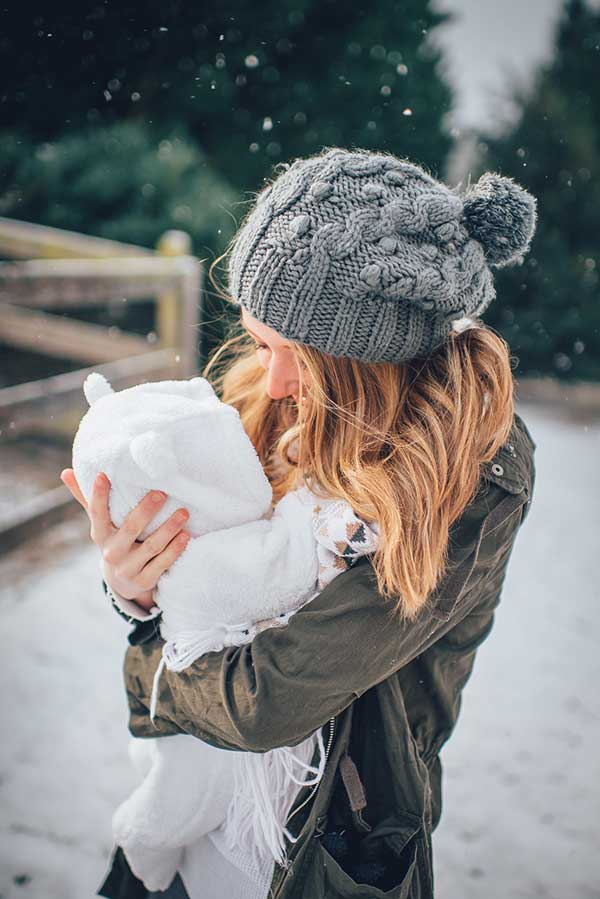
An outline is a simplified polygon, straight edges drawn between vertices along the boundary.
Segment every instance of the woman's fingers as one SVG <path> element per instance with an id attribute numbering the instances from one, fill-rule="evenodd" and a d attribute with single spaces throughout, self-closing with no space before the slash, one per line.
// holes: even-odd
<path id="1" fill-rule="evenodd" d="M 103 557 L 109 564 L 117 565 L 124 559 L 138 537 L 161 508 L 166 500 L 166 494 L 161 491 L 150 491 L 140 502 L 125 518 L 120 528 L 114 532 L 110 540 L 104 548 Z"/>
<path id="2" fill-rule="evenodd" d="M 93 485 L 88 511 L 91 523 L 91 538 L 100 548 L 104 548 L 104 546 L 109 537 L 115 532 L 115 527 L 110 517 L 108 502 L 108 498 L 110 489 L 110 482 L 106 474 L 100 473 L 96 478 Z"/>
<path id="3" fill-rule="evenodd" d="M 62 470 L 60 477 L 73 496 L 82 506 L 89 516 L 91 524 L 91 538 L 101 549 L 105 542 L 115 529 L 110 517 L 108 506 L 108 496 L 110 488 L 110 480 L 102 473 L 95 479 L 92 491 L 92 496 L 88 505 L 76 479 L 73 469 Z"/>
<path id="4" fill-rule="evenodd" d="M 69 468 L 62 470 L 60 477 L 63 482 L 67 487 L 73 496 L 82 506 L 87 513 L 88 509 L 88 505 L 80 489 L 73 470 L 74 469 Z"/>
<path id="5" fill-rule="evenodd" d="M 189 517 L 189 513 L 184 509 L 178 509 L 155 531 L 130 552 L 118 568 L 119 575 L 129 578 L 135 577 L 146 565 L 152 559 L 163 551 L 184 526 Z"/>
<path id="6" fill-rule="evenodd" d="M 140 587 L 144 590 L 153 588 L 162 574 L 167 570 L 184 551 L 190 539 L 190 535 L 185 531 L 175 536 L 161 553 L 153 558 L 142 570 L 136 580 Z"/>

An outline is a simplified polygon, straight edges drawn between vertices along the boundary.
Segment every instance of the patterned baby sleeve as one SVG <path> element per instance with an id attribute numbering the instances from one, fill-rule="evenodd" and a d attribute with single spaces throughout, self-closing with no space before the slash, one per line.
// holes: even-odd
<path id="1" fill-rule="evenodd" d="M 350 568 L 359 557 L 372 553 L 377 549 L 379 540 L 374 524 L 370 525 L 356 515 L 346 501 L 338 499 L 322 499 L 318 498 L 313 507 L 313 529 L 317 544 L 317 553 L 319 565 L 318 574 L 318 589 L 322 590 L 338 574 Z"/>

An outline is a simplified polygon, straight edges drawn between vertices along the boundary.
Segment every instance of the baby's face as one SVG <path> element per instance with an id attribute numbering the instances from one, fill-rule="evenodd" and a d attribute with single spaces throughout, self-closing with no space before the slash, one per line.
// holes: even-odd
<path id="1" fill-rule="evenodd" d="M 261 366 L 268 372 L 266 388 L 271 399 L 282 399 L 286 397 L 292 397 L 298 403 L 300 391 L 300 375 L 299 364 L 293 349 L 293 342 L 283 337 L 272 328 L 262 323 L 242 308 L 241 317 L 242 324 L 255 340 L 258 360 Z M 309 386 L 308 372 L 303 371 L 303 382 L 305 386 Z"/>

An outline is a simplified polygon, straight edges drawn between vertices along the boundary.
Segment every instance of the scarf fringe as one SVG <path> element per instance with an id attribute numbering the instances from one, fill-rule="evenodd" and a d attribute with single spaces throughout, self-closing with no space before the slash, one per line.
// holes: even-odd
<path id="1" fill-rule="evenodd" d="M 263 753 L 241 752 L 235 754 L 234 794 L 229 805 L 223 828 L 226 844 L 230 851 L 243 850 L 259 868 L 270 855 L 279 865 L 285 865 L 286 857 L 285 840 L 297 842 L 285 825 L 295 797 L 291 795 L 290 784 L 300 787 L 318 785 L 323 775 L 326 759 L 322 732 L 320 728 L 296 747 L 279 747 Z M 161 659 L 154 675 L 150 705 L 150 720 L 156 716 L 160 679 L 165 667 L 172 671 L 184 671 L 198 658 L 208 652 L 220 650 L 227 646 L 250 643 L 261 629 L 261 625 L 235 625 L 222 625 L 206 631 L 182 631 L 164 644 Z M 316 767 L 310 764 L 316 746 L 319 752 L 319 761 Z M 277 625 L 284 626 L 292 613 L 277 618 Z"/>
<path id="2" fill-rule="evenodd" d="M 234 796 L 229 806 L 223 829 L 227 848 L 233 852 L 241 850 L 251 857 L 258 869 L 270 855 L 279 865 L 284 865 L 286 858 L 285 839 L 296 843 L 296 838 L 286 829 L 286 821 L 295 797 L 290 795 L 290 783 L 302 787 L 316 785 L 322 778 L 326 761 L 322 730 L 320 729 L 297 747 L 281 747 L 262 753 L 240 753 L 236 760 Z M 315 738 L 319 753 L 319 763 L 316 767 L 308 763 L 314 752 Z"/>

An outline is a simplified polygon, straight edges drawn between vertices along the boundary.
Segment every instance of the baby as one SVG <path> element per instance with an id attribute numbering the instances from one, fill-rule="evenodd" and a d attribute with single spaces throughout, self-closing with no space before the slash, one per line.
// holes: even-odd
<path id="1" fill-rule="evenodd" d="M 95 476 L 102 470 L 110 477 L 109 511 L 117 528 L 150 489 L 162 489 L 169 498 L 140 537 L 144 540 L 181 505 L 191 513 L 186 527 L 192 537 L 185 550 L 158 581 L 154 598 L 161 611 L 162 659 L 156 673 L 150 711 L 154 715 L 162 670 L 182 671 L 207 652 L 247 643 L 266 627 L 282 627 L 330 581 L 360 556 L 376 551 L 377 531 L 355 516 L 347 502 L 319 495 L 303 484 L 273 506 L 271 486 L 235 409 L 221 402 L 205 378 L 149 383 L 115 392 L 98 372 L 87 377 L 83 390 L 91 407 L 81 421 L 73 446 L 73 469 L 84 496 L 89 500 Z M 156 740 L 132 740 L 130 753 L 143 777 L 141 784 L 117 810 L 113 819 L 113 834 L 137 877 L 152 891 L 168 888 L 179 866 L 185 846 L 213 831 L 230 847 L 246 842 L 259 866 L 267 857 L 282 863 L 285 855 L 286 820 L 299 786 L 320 781 L 325 761 L 321 728 L 296 747 L 283 747 L 264 753 L 227 752 L 185 734 Z M 317 749 L 321 760 L 316 768 L 311 763 Z"/>

